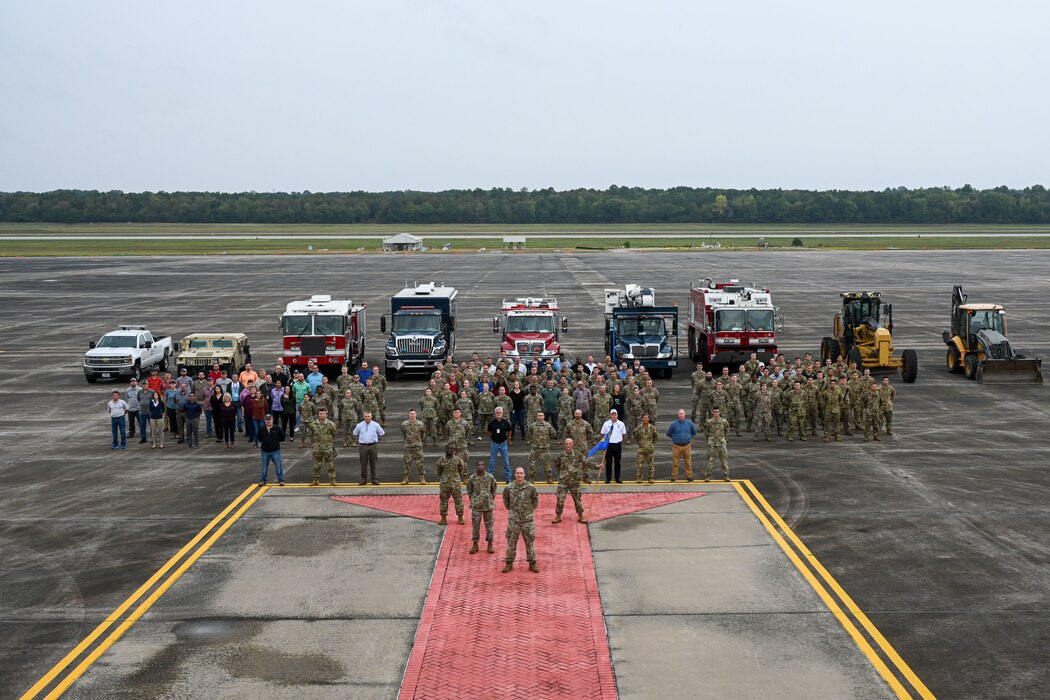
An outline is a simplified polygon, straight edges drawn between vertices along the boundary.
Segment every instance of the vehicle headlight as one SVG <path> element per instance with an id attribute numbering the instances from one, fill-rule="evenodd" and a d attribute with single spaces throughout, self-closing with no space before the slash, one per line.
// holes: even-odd
<path id="1" fill-rule="evenodd" d="M 669 347 L 658 353 L 657 358 L 663 359 L 670 358 L 673 354 L 673 350 Z"/>
<path id="2" fill-rule="evenodd" d="M 133 361 L 133 356 L 129 355 L 124 358 L 124 361 L 128 363 L 132 363 Z"/>
<path id="3" fill-rule="evenodd" d="M 438 354 L 442 353 L 446 350 L 447 346 L 447 342 L 443 339 L 439 339 L 435 344 L 432 350 L 432 354 Z"/>

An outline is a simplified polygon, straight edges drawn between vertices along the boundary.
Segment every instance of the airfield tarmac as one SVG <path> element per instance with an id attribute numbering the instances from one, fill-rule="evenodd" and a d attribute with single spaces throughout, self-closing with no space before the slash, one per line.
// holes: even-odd
<path id="1" fill-rule="evenodd" d="M 730 441 L 732 476 L 752 482 L 936 697 L 945 698 L 1044 698 L 1050 682 L 1046 653 L 1050 622 L 1050 549 L 1045 540 L 1050 524 L 1046 387 L 982 386 L 946 372 L 940 332 L 947 327 L 952 284 L 962 284 L 972 300 L 1006 303 L 1014 344 L 1033 355 L 1050 356 L 1050 342 L 1038 309 L 1050 290 L 1050 251 L 879 252 L 794 251 L 671 253 L 631 251 L 580 254 L 386 255 L 314 257 L 0 259 L 0 381 L 10 408 L 0 429 L 4 447 L 0 478 L 6 496 L 0 522 L 0 694 L 10 698 L 28 689 L 258 476 L 256 452 L 241 444 L 232 452 L 207 442 L 189 458 L 174 444 L 160 452 L 130 441 L 128 451 L 111 452 L 104 404 L 114 385 L 85 383 L 79 365 L 88 341 L 120 323 L 142 322 L 158 333 L 182 336 L 195 331 L 244 331 L 250 336 L 255 365 L 270 365 L 279 352 L 278 317 L 287 302 L 314 293 L 345 294 L 369 307 L 369 361 L 381 360 L 380 315 L 389 296 L 409 280 L 446 282 L 460 288 L 459 353 L 496 354 L 491 322 L 502 296 L 555 295 L 571 321 L 564 343 L 570 355 L 602 354 L 602 289 L 634 282 L 655 287 L 660 304 L 677 302 L 685 314 L 689 283 L 706 275 L 769 285 L 787 321 L 779 346 L 789 357 L 818 349 L 845 288 L 879 289 L 894 305 L 896 346 L 919 351 L 918 383 L 896 383 L 895 436 L 874 444 L 847 437 L 844 444 Z M 602 606 L 619 604 L 621 613 L 603 606 L 620 695 L 642 697 L 616 654 L 626 619 L 641 612 L 611 598 L 612 579 L 603 580 L 600 542 L 613 522 L 591 526 Z M 672 380 L 660 380 L 660 426 L 688 401 L 688 360 Z M 390 429 L 419 398 L 421 379 L 393 382 L 387 398 Z M 380 448 L 380 480 L 401 481 L 400 444 L 397 438 Z M 309 454 L 291 447 L 284 451 L 289 481 L 309 480 Z M 345 449 L 336 462 L 342 482 L 357 477 L 356 453 Z M 228 545 L 249 534 L 233 527 L 214 555 L 232 557 L 240 550 Z M 402 628 L 422 604 L 425 590 L 401 609 Z M 657 478 L 669 477 L 669 448 L 657 454 Z M 637 590 L 638 597 L 659 599 L 660 573 L 652 573 L 653 594 Z M 403 649 L 386 655 L 391 669 L 403 663 Z M 626 449 L 625 474 L 633 475 L 633 449 Z M 259 571 L 259 596 L 265 596 L 266 573 Z M 662 624 L 680 624 L 681 617 L 667 614 Z M 684 654 L 680 666 L 701 662 Z M 173 586 L 174 602 L 188 600 Z M 715 614 L 694 607 L 690 615 Z M 438 451 L 427 448 L 429 466 Z M 391 696 L 389 683 L 377 695 Z"/>

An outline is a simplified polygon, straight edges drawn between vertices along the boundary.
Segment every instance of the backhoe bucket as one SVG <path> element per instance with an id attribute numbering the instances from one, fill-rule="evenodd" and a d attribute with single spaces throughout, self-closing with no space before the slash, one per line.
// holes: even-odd
<path id="1" fill-rule="evenodd" d="M 1043 384 L 1043 379 L 1041 371 L 1041 359 L 1013 359 L 1009 360 L 987 360 L 978 367 L 976 377 L 978 382 L 984 384 Z"/>

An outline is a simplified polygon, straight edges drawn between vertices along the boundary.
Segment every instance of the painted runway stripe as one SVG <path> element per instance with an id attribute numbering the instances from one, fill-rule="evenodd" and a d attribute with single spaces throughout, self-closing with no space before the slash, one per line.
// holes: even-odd
<path id="1" fill-rule="evenodd" d="M 253 484 L 245 490 L 203 528 L 72 650 L 27 691 L 21 696 L 20 700 L 30 700 L 40 695 L 65 669 L 85 652 L 103 634 L 115 623 L 119 621 L 127 610 L 149 591 L 199 543 L 254 491 L 255 495 L 233 516 L 223 524 L 221 529 L 193 554 L 189 563 L 195 561 L 253 503 L 257 500 L 266 489 Z M 122 624 L 118 631 L 113 633 L 98 647 L 45 697 L 50 698 L 57 697 L 75 681 L 117 638 L 155 602 L 159 595 L 156 591 Z M 157 590 L 163 592 L 189 567 L 185 562 Z"/>
<path id="2" fill-rule="evenodd" d="M 809 564 L 815 570 L 834 592 L 846 608 L 860 623 L 886 656 L 923 700 L 934 700 L 935 696 L 920 679 L 853 600 L 773 508 L 750 480 L 743 482 L 757 501 L 794 545 Z"/>

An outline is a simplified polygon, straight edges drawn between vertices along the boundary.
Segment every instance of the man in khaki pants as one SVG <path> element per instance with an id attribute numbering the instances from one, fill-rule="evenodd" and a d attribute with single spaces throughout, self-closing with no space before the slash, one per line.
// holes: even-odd
<path id="1" fill-rule="evenodd" d="M 672 451 L 672 465 L 671 482 L 676 482 L 679 471 L 679 462 L 684 459 L 685 465 L 685 477 L 688 482 L 692 482 L 691 441 L 698 431 L 694 423 L 686 418 L 685 409 L 679 409 L 677 419 L 671 423 L 666 433 L 667 437 L 671 438 L 673 444 Z"/>

